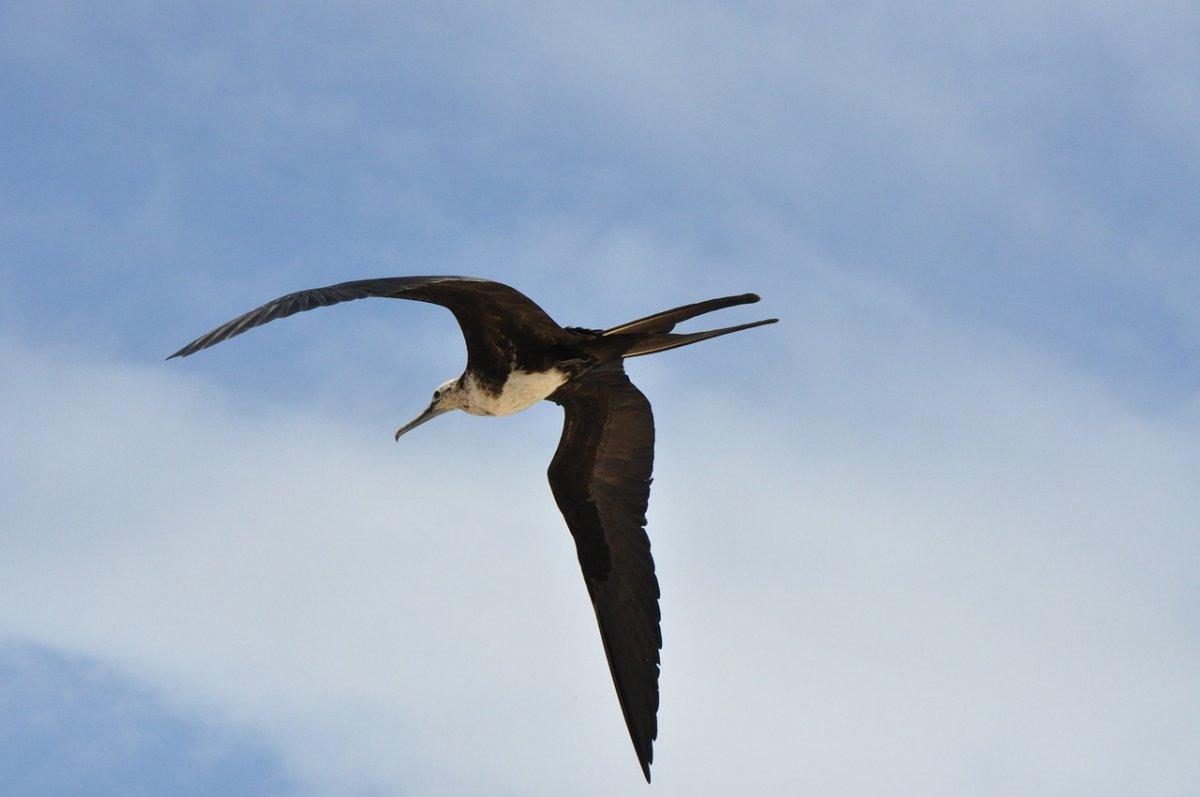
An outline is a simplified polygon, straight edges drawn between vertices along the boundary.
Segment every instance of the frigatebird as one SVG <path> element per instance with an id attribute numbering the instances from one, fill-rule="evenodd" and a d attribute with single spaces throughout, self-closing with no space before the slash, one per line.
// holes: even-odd
<path id="1" fill-rule="evenodd" d="M 757 295 L 748 293 L 689 304 L 603 330 L 560 326 L 532 300 L 509 286 L 475 277 L 420 276 L 360 280 L 288 294 L 239 316 L 184 346 L 168 358 L 187 356 L 273 320 L 318 307 L 369 297 L 410 299 L 445 306 L 455 315 L 466 341 L 468 356 L 465 372 L 437 387 L 426 410 L 395 432 L 396 439 L 438 415 L 457 409 L 474 415 L 501 416 L 516 413 L 545 398 L 564 407 L 564 430 L 548 470 L 551 491 L 574 540 L 622 712 L 645 779 L 649 782 L 657 724 L 660 633 L 659 588 L 645 528 L 653 459 L 654 426 L 650 403 L 624 373 L 623 359 L 659 352 L 777 321 L 770 319 L 684 335 L 671 332 L 677 323 L 718 309 L 760 301 Z"/>

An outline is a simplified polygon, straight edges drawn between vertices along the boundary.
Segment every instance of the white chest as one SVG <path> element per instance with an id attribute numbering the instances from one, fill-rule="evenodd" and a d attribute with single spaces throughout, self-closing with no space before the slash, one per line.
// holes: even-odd
<path id="1" fill-rule="evenodd" d="M 469 377 L 466 383 L 467 393 L 467 401 L 463 410 L 470 414 L 477 415 L 502 416 L 518 412 L 547 397 L 568 380 L 566 375 L 555 368 L 545 372 L 531 373 L 520 371 L 512 371 L 498 395 L 489 392 Z"/>

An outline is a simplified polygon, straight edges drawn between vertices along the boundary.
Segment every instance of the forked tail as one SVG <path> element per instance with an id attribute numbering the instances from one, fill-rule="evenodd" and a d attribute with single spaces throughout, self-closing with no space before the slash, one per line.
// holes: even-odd
<path id="1" fill-rule="evenodd" d="M 718 329 L 693 333 L 671 334 L 676 323 L 716 310 L 738 305 L 758 302 L 760 298 L 757 294 L 749 293 L 714 299 L 682 306 L 639 319 L 604 331 L 602 336 L 621 335 L 645 336 L 625 352 L 623 357 L 635 357 L 680 347 L 704 340 L 763 325 L 776 323 L 779 319 L 769 319 Z"/>
<path id="2" fill-rule="evenodd" d="M 707 313 L 727 307 L 758 302 L 760 298 L 757 294 L 748 293 L 739 295 L 719 298 L 691 304 L 664 311 L 605 330 L 602 334 L 606 336 L 620 334 L 647 333 L 666 333 L 671 331 L 677 323 Z"/>
<path id="3" fill-rule="evenodd" d="M 778 319 L 772 318 L 724 328 L 693 333 L 676 334 L 666 333 L 654 334 L 637 343 L 624 354 L 625 358 L 640 356 L 663 351 L 688 345 L 704 340 L 755 327 L 776 323 Z"/>

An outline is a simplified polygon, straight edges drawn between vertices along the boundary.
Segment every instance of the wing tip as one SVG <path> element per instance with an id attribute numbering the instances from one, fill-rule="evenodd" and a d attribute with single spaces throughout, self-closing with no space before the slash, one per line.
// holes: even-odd
<path id="1" fill-rule="evenodd" d="M 655 722 L 648 732 L 648 737 L 642 737 L 640 741 L 634 739 L 634 747 L 642 773 L 647 783 L 651 783 L 651 767 L 654 757 L 653 743 L 657 737 L 657 726 Z"/>
<path id="2" fill-rule="evenodd" d="M 166 361 L 176 358 L 181 358 L 189 356 L 206 347 L 207 346 L 197 346 L 195 340 L 165 358 Z"/>

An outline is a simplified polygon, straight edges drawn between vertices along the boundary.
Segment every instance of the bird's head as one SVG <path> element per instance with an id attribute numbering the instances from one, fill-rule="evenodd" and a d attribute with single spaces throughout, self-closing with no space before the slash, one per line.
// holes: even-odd
<path id="1" fill-rule="evenodd" d="M 398 429 L 395 434 L 396 441 L 404 434 L 431 419 L 451 410 L 460 409 L 463 405 L 464 396 L 460 379 L 451 379 L 440 385 L 434 392 L 429 406 L 414 420 Z"/>

